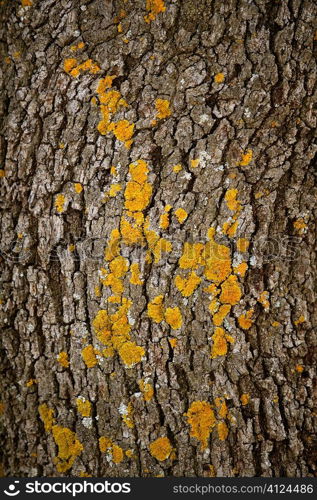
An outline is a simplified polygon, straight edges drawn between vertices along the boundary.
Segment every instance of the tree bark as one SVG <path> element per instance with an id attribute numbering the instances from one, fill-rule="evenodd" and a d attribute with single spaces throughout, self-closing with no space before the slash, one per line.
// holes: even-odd
<path id="1" fill-rule="evenodd" d="M 1 153 L 2 383 L 1 423 L 3 475 L 13 476 L 314 476 L 316 472 L 316 231 L 316 113 L 316 3 L 312 0 L 258 1 L 130 0 L 57 0 L 1 1 L 2 117 Z"/>

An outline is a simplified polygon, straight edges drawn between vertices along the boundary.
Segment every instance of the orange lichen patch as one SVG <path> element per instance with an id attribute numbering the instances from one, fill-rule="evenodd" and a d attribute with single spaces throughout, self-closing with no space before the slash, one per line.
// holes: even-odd
<path id="1" fill-rule="evenodd" d="M 117 168 L 115 166 L 111 166 L 110 170 L 110 174 L 114 176 L 118 175 L 117 174 Z"/>
<path id="2" fill-rule="evenodd" d="M 122 360 L 126 367 L 131 367 L 136 364 L 140 362 L 145 353 L 145 352 L 144 348 L 139 346 L 134 342 L 128 341 L 123 344 L 119 349 L 119 354 Z"/>
<path id="3" fill-rule="evenodd" d="M 60 365 L 65 368 L 68 368 L 70 363 L 69 364 L 68 356 L 67 352 L 63 351 L 62 352 L 61 351 L 57 357 L 57 360 Z"/>
<path id="4" fill-rule="evenodd" d="M 112 197 L 116 197 L 117 194 L 122 190 L 122 186 L 120 184 L 116 183 L 115 183 L 111 185 L 109 191 L 109 196 Z"/>
<path id="5" fill-rule="evenodd" d="M 152 186 L 147 182 L 147 178 L 149 170 L 147 164 L 144 160 L 138 160 L 134 163 L 130 164 L 129 168 L 129 172 L 131 176 L 132 180 L 127 183 L 126 189 L 124 194 L 125 198 L 125 208 L 133 212 L 140 212 L 144 210 L 147 206 L 150 200 L 152 193 Z"/>
<path id="6" fill-rule="evenodd" d="M 187 218 L 188 217 L 188 213 L 182 208 L 178 208 L 174 213 L 178 220 L 178 222 L 182 224 Z"/>
<path id="7" fill-rule="evenodd" d="M 205 246 L 205 269 L 204 273 L 206 278 L 216 284 L 220 284 L 222 282 L 230 275 L 231 269 L 231 263 L 230 248 L 223 245 L 217 244 L 212 238 Z"/>
<path id="8" fill-rule="evenodd" d="M 164 315 L 166 322 L 170 325 L 172 329 L 177 329 L 181 328 L 182 324 L 182 318 L 181 313 L 178 307 L 177 306 L 173 308 L 170 308 L 170 307 L 166 309 Z"/>
<path id="9" fill-rule="evenodd" d="M 224 419 L 227 417 L 228 413 L 228 409 L 225 401 L 224 398 L 220 397 L 216 397 L 218 398 L 215 398 L 214 402 L 218 412 L 219 417 L 223 419 Z"/>
<path id="10" fill-rule="evenodd" d="M 155 105 L 157 112 L 157 118 L 160 119 L 168 118 L 171 114 L 170 106 L 170 102 L 168 100 L 160 99 L 156 99 L 155 104 Z"/>
<path id="11" fill-rule="evenodd" d="M 248 264 L 246 262 L 242 262 L 235 267 L 233 267 L 233 269 L 234 273 L 242 277 L 244 277 L 248 268 Z"/>
<path id="12" fill-rule="evenodd" d="M 193 168 L 197 168 L 200 162 L 200 159 L 198 158 L 196 159 L 192 159 L 190 162 L 191 167 Z"/>
<path id="13" fill-rule="evenodd" d="M 220 327 L 216 327 L 213 335 L 212 336 L 213 344 L 211 352 L 211 358 L 213 359 L 220 356 L 224 356 L 227 354 L 228 348 L 228 342 L 230 343 L 234 343 L 234 338 L 228 334 L 227 333 L 224 329 Z"/>
<path id="14" fill-rule="evenodd" d="M 82 397 L 80 397 L 76 399 L 76 403 L 78 412 L 80 413 L 82 417 L 90 417 L 91 413 L 91 402 Z"/>
<path id="15" fill-rule="evenodd" d="M 76 436 L 76 434 L 69 429 L 56 425 L 54 425 L 52 429 L 53 437 L 55 442 L 58 447 L 58 454 L 55 460 L 56 466 L 58 472 L 66 472 L 72 467 L 75 460 L 81 453 L 83 450 L 83 446 Z"/>
<path id="16" fill-rule="evenodd" d="M 71 46 L 70 49 L 73 53 L 74 52 L 81 49 L 85 47 L 85 43 L 81 41 L 77 44 Z"/>
<path id="17" fill-rule="evenodd" d="M 217 73 L 214 77 L 215 84 L 216 83 L 222 83 L 225 79 L 225 75 L 222 73 Z"/>
<path id="18" fill-rule="evenodd" d="M 185 242 L 183 248 L 183 253 L 179 260 L 179 264 L 180 268 L 185 269 L 196 269 L 204 263 L 203 256 L 204 248 L 205 248 L 203 243 L 193 243 Z"/>
<path id="19" fill-rule="evenodd" d="M 252 149 L 248 149 L 245 153 L 242 154 L 242 158 L 237 164 L 237 165 L 242 166 L 248 166 L 252 160 L 253 156 L 253 154 Z"/>
<path id="20" fill-rule="evenodd" d="M 60 213 L 64 212 L 65 208 L 65 202 L 66 200 L 64 195 L 63 194 L 59 194 L 55 197 L 55 201 L 54 204 L 57 212 Z"/>
<path id="21" fill-rule="evenodd" d="M 219 301 L 217 299 L 213 299 L 213 301 L 212 299 L 208 307 L 208 308 L 211 314 L 213 314 L 217 312 L 219 307 Z"/>
<path id="22" fill-rule="evenodd" d="M 4 403 L 0 401 L 0 415 L 3 415 L 5 410 L 5 405 Z"/>
<path id="23" fill-rule="evenodd" d="M 231 274 L 221 286 L 221 291 L 222 289 L 219 299 L 221 303 L 235 305 L 240 301 L 242 294 L 242 292 L 236 276 Z"/>
<path id="24" fill-rule="evenodd" d="M 168 339 L 171 347 L 172 347 L 173 350 L 177 345 L 178 340 L 175 338 L 172 337 Z"/>
<path id="25" fill-rule="evenodd" d="M 248 404 L 250 400 L 250 395 L 248 393 L 244 393 L 240 396 L 240 400 L 243 407 L 244 406 Z"/>
<path id="26" fill-rule="evenodd" d="M 50 432 L 51 431 L 54 424 L 55 424 L 55 420 L 53 416 L 54 414 L 54 410 L 49 408 L 45 403 L 41 404 L 38 408 L 38 410 L 46 432 Z"/>
<path id="27" fill-rule="evenodd" d="M 128 260 L 121 256 L 118 256 L 111 261 L 109 265 L 111 271 L 116 278 L 120 278 L 124 276 L 128 270 L 129 266 L 129 264 Z"/>
<path id="28" fill-rule="evenodd" d="M 227 221 L 223 224 L 222 228 L 223 234 L 227 235 L 229 238 L 233 238 L 236 234 L 238 228 L 239 222 L 240 221 L 236 221 L 232 223 L 231 221 Z"/>
<path id="29" fill-rule="evenodd" d="M 26 7 L 34 5 L 33 4 L 32 0 L 21 0 L 22 7 Z"/>
<path id="30" fill-rule="evenodd" d="M 261 198 L 264 194 L 263 192 L 259 191 L 257 192 L 256 192 L 254 196 L 255 196 L 255 199 L 257 199 Z"/>
<path id="31" fill-rule="evenodd" d="M 163 299 L 163 295 L 159 295 L 154 298 L 149 304 L 148 302 L 147 311 L 148 315 L 154 322 L 159 323 L 163 321 L 164 317 Z"/>
<path id="32" fill-rule="evenodd" d="M 108 129 L 108 131 L 112 131 L 116 138 L 117 139 L 125 144 L 126 148 L 129 149 L 132 143 L 132 138 L 134 130 L 134 124 L 124 119 L 117 122 L 113 122 L 109 124 Z"/>
<path id="33" fill-rule="evenodd" d="M 215 284 L 210 284 L 209 286 L 204 288 L 204 292 L 208 293 L 214 296 L 217 296 L 220 292 L 220 291 Z"/>
<path id="34" fill-rule="evenodd" d="M 191 426 L 190 435 L 191 436 L 199 440 L 201 444 L 201 449 L 203 450 L 207 447 L 210 434 L 216 422 L 215 416 L 210 404 L 205 401 L 194 401 L 191 405 L 187 412 L 183 415 L 187 417 L 190 428 Z"/>
<path id="35" fill-rule="evenodd" d="M 79 75 L 81 71 L 88 71 L 93 74 L 98 72 L 100 70 L 99 66 L 90 59 L 80 64 L 78 64 L 78 62 L 76 58 L 68 58 L 64 60 L 64 64 L 63 67 L 65 72 L 69 74 L 75 78 Z"/>
<path id="36" fill-rule="evenodd" d="M 91 477 L 93 476 L 89 474 L 84 471 L 80 471 L 79 474 L 78 478 L 79 477 Z"/>
<path id="37" fill-rule="evenodd" d="M 159 225 L 161 229 L 167 229 L 169 226 L 170 225 L 169 214 L 165 212 L 165 213 L 160 216 L 160 220 Z"/>
<path id="38" fill-rule="evenodd" d="M 295 366 L 295 370 L 299 373 L 302 373 L 304 371 L 304 367 L 303 365 L 299 365 L 299 364 Z"/>
<path id="39" fill-rule="evenodd" d="M 232 211 L 236 211 L 237 212 L 241 210 L 241 202 L 238 200 L 237 199 L 238 190 L 236 189 L 229 189 L 228 191 L 227 189 L 225 196 L 225 200 L 229 209 Z"/>
<path id="40" fill-rule="evenodd" d="M 231 305 L 227 304 L 223 304 L 225 305 L 221 305 L 219 309 L 213 316 L 213 324 L 216 326 L 221 326 L 224 320 L 229 313 L 231 309 Z"/>
<path id="41" fill-rule="evenodd" d="M 99 448 L 102 453 L 106 453 L 112 446 L 112 440 L 107 437 L 102 436 L 102 437 L 99 438 Z"/>
<path id="42" fill-rule="evenodd" d="M 296 325 L 296 326 L 305 322 L 306 320 L 304 315 L 300 315 L 298 319 L 294 321 L 294 325 Z"/>
<path id="43" fill-rule="evenodd" d="M 150 452 L 153 457 L 160 461 L 164 461 L 164 460 L 168 459 L 172 451 L 172 446 L 168 438 L 166 437 L 161 437 L 153 441 L 150 445 Z"/>
<path id="44" fill-rule="evenodd" d="M 178 165 L 173 166 L 173 172 L 178 173 L 183 169 L 182 165 L 180 164 L 176 164 Z"/>
<path id="45" fill-rule="evenodd" d="M 267 291 L 263 291 L 260 295 L 260 296 L 258 300 L 262 305 L 265 311 L 268 311 L 270 307 L 269 296 L 269 292 Z"/>
<path id="46" fill-rule="evenodd" d="M 138 383 L 139 387 L 143 395 L 144 400 L 146 401 L 150 401 L 153 397 L 154 393 L 154 389 L 152 385 L 148 383 L 145 383 L 142 379 L 138 381 Z"/>
<path id="47" fill-rule="evenodd" d="M 130 283 L 134 285 L 143 285 L 143 281 L 140 278 L 141 273 L 140 268 L 138 263 L 132 263 L 130 267 L 131 276 L 130 279 Z"/>
<path id="48" fill-rule="evenodd" d="M 123 32 L 123 28 L 121 23 L 120 22 L 117 26 L 118 33 L 122 33 Z"/>
<path id="49" fill-rule="evenodd" d="M 122 218 L 120 222 L 120 228 L 122 239 L 123 242 L 127 245 L 133 246 L 134 245 L 139 245 L 143 246 L 144 242 L 144 236 L 141 228 L 137 227 L 136 225 L 132 225 L 127 219 L 123 218 Z"/>
<path id="50" fill-rule="evenodd" d="M 75 182 L 74 187 L 74 188 L 76 192 L 76 193 L 80 194 L 82 192 L 83 188 L 83 186 L 79 183 L 81 182 Z"/>
<path id="51" fill-rule="evenodd" d="M 218 435 L 219 439 L 223 441 L 226 440 L 227 437 L 229 432 L 228 429 L 228 428 L 225 422 L 218 422 L 217 427 Z"/>
<path id="52" fill-rule="evenodd" d="M 307 228 L 307 225 L 304 219 L 302 218 L 299 219 L 293 222 L 293 225 L 295 229 L 299 234 L 303 234 Z"/>
<path id="53" fill-rule="evenodd" d="M 125 455 L 129 458 L 131 459 L 135 457 L 134 456 L 133 450 L 129 449 L 127 451 L 126 449 Z"/>
<path id="54" fill-rule="evenodd" d="M 277 321 L 273 321 L 271 324 L 271 326 L 275 327 L 279 327 L 281 324 L 281 323 Z"/>
<path id="55" fill-rule="evenodd" d="M 5 176 L 5 170 L 4 169 L 0 169 L 0 178 L 6 177 Z"/>
<path id="56" fill-rule="evenodd" d="M 146 9 L 149 13 L 145 16 L 144 15 L 144 20 L 148 23 L 149 23 L 154 20 L 159 13 L 164 12 L 165 12 L 166 8 L 164 2 L 164 0 L 146 0 Z"/>
<path id="57" fill-rule="evenodd" d="M 87 367 L 90 368 L 94 367 L 98 362 L 95 353 L 95 351 L 92 345 L 88 345 L 82 350 L 81 354 L 84 361 Z"/>
<path id="58" fill-rule="evenodd" d="M 201 282 L 201 278 L 194 272 L 196 271 L 192 271 L 186 278 L 182 278 L 181 276 L 176 276 L 174 281 L 176 286 L 181 293 L 184 297 L 188 297 L 193 294 L 193 293 L 200 283 Z"/>
<path id="59" fill-rule="evenodd" d="M 245 330 L 246 330 L 250 329 L 253 323 L 253 320 L 251 319 L 254 312 L 254 309 L 251 309 L 245 313 L 240 315 L 238 319 L 238 323 L 241 328 Z"/>
<path id="60" fill-rule="evenodd" d="M 121 413 L 123 422 L 127 425 L 128 428 L 132 428 L 134 427 L 133 414 L 133 407 L 130 401 L 127 407 L 126 407 L 123 405 L 121 405 L 125 407 L 123 409 L 120 405 L 119 412 Z"/>
<path id="61" fill-rule="evenodd" d="M 109 241 L 105 251 L 105 259 L 106 261 L 110 261 L 114 258 L 119 255 L 120 247 L 120 232 L 117 228 L 111 231 L 111 232 Z"/>
<path id="62" fill-rule="evenodd" d="M 29 387 L 34 386 L 32 385 L 37 384 L 37 380 L 35 379 L 31 379 L 27 381 L 26 386 Z"/>

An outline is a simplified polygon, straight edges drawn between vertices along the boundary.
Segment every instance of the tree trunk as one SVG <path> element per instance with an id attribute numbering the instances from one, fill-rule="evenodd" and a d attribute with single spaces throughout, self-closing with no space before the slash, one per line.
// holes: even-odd
<path id="1" fill-rule="evenodd" d="M 121 0 L 1 0 L 1 55 L 5 90 L 2 95 L 1 177 L 2 357 L 1 426 L 4 476 L 314 476 L 316 471 L 316 409 L 314 405 L 317 315 L 314 307 L 316 276 L 316 157 L 314 104 L 316 100 L 316 3 L 312 0 L 265 1 Z"/>

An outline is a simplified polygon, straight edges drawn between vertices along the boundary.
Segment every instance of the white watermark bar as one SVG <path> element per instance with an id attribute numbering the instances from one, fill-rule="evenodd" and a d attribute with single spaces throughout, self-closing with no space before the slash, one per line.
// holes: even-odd
<path id="1" fill-rule="evenodd" d="M 317 478 L 178 478 L 174 477 L 156 478 L 88 478 L 83 479 L 75 478 L 0 478 L 0 498 L 13 498 L 24 499 L 43 498 L 47 499 L 56 498 L 100 499 L 105 497 L 128 498 L 139 500 L 145 498 L 149 499 L 153 497 L 165 500 L 183 498 L 222 498 L 243 499 L 261 497 L 270 499 L 279 498 L 297 499 L 316 498 L 317 486 Z"/>

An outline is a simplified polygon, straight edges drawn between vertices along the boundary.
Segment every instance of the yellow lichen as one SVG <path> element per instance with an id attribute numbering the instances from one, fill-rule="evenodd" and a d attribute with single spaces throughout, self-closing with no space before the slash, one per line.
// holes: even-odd
<path id="1" fill-rule="evenodd" d="M 149 170 L 147 164 L 144 160 L 138 160 L 134 163 L 130 164 L 129 168 L 129 172 L 132 180 L 127 183 L 126 189 L 124 194 L 125 200 L 125 208 L 130 211 L 135 212 L 140 212 L 144 210 L 149 203 L 152 193 L 152 186 L 147 182 L 147 178 Z"/>
<path id="2" fill-rule="evenodd" d="M 76 403 L 78 412 L 80 413 L 82 417 L 90 417 L 91 413 L 91 405 L 90 401 L 82 397 L 80 397 L 76 399 Z"/>
<path id="3" fill-rule="evenodd" d="M 236 276 L 231 274 L 221 286 L 221 291 L 222 289 L 219 299 L 221 303 L 233 305 L 237 304 L 240 300 L 242 295 L 242 292 Z"/>
<path id="4" fill-rule="evenodd" d="M 223 73 L 217 73 L 214 77 L 215 84 L 216 83 L 222 83 L 224 81 L 225 77 Z"/>
<path id="5" fill-rule="evenodd" d="M 182 208 L 178 208 L 174 213 L 178 220 L 178 222 L 182 224 L 187 218 L 188 217 L 188 213 Z"/>
<path id="6" fill-rule="evenodd" d="M 170 338 L 168 339 L 170 344 L 170 345 L 172 348 L 173 350 L 176 346 L 177 344 L 177 339 L 175 338 Z"/>
<path id="7" fill-rule="evenodd" d="M 34 5 L 33 4 L 32 0 L 21 0 L 22 7 L 26 7 Z"/>
<path id="8" fill-rule="evenodd" d="M 29 387 L 34 386 L 32 385 L 37 384 L 37 380 L 35 379 L 31 379 L 27 381 L 26 386 Z"/>
<path id="9" fill-rule="evenodd" d="M 5 176 L 5 170 L 4 169 L 0 169 L 0 178 L 6 177 Z"/>
<path id="10" fill-rule="evenodd" d="M 184 297 L 188 297 L 193 294 L 193 293 L 200 283 L 201 282 L 201 278 L 194 272 L 196 271 L 191 271 L 191 273 L 185 278 L 180 277 L 182 276 L 176 276 L 175 279 L 175 284 L 178 289 Z"/>
<path id="11" fill-rule="evenodd" d="M 201 444 L 201 449 L 203 450 L 207 447 L 210 434 L 216 422 L 215 416 L 210 404 L 205 401 L 197 401 L 193 402 L 185 415 L 191 428 L 189 435 L 199 440 Z"/>
<path id="12" fill-rule="evenodd" d="M 55 442 L 58 447 L 58 454 L 55 460 L 56 466 L 58 472 L 66 472 L 72 467 L 75 460 L 81 453 L 83 450 L 83 446 L 76 436 L 76 434 L 69 429 L 56 425 L 55 424 L 52 428 L 53 437 Z"/>
<path id="13" fill-rule="evenodd" d="M 83 188 L 82 184 L 80 183 L 76 183 L 74 184 L 74 188 L 76 192 L 76 193 L 80 194 L 82 192 Z"/>
<path id="14" fill-rule="evenodd" d="M 54 410 L 49 408 L 46 403 L 42 404 L 38 407 L 38 410 L 46 432 L 50 432 L 51 431 L 54 424 L 55 424 L 55 420 L 53 416 L 54 414 Z"/>
<path id="15" fill-rule="evenodd" d="M 227 417 L 228 413 L 228 408 L 226 404 L 225 399 L 222 397 L 216 397 L 214 401 L 215 404 L 220 418 L 224 419 Z"/>
<path id="16" fill-rule="evenodd" d="M 161 437 L 153 441 L 150 445 L 150 452 L 153 457 L 160 461 L 164 461 L 164 460 L 168 459 L 172 451 L 172 446 L 168 438 L 166 437 Z"/>
<path id="17" fill-rule="evenodd" d="M 240 166 L 248 166 L 251 161 L 252 161 L 253 155 L 252 149 L 248 149 L 245 153 L 242 154 L 242 158 L 238 164 Z"/>
<path id="18" fill-rule="evenodd" d="M 262 305 L 265 311 L 268 311 L 270 307 L 269 296 L 269 292 L 267 291 L 263 291 L 260 295 L 260 296 L 258 300 Z"/>
<path id="19" fill-rule="evenodd" d="M 234 211 L 239 212 L 241 209 L 241 202 L 238 200 L 237 199 L 238 190 L 236 189 L 229 189 L 228 191 L 227 189 L 225 196 L 225 200 L 229 209 L 232 211 Z"/>
<path id="20" fill-rule="evenodd" d="M 236 234 L 238 228 L 239 222 L 240 221 L 236 221 L 232 223 L 231 221 L 228 221 L 224 223 L 222 228 L 223 234 L 227 235 L 229 238 L 233 238 Z"/>
<path id="21" fill-rule="evenodd" d="M 143 285 L 143 281 L 140 278 L 141 273 L 140 268 L 138 263 L 132 263 L 130 267 L 131 276 L 130 279 L 130 283 L 134 285 Z"/>
<path id="22" fill-rule="evenodd" d="M 251 308 L 250 310 L 243 314 L 242 314 L 238 317 L 238 321 L 239 325 L 242 329 L 246 330 L 250 329 L 253 323 L 253 320 L 251 319 L 254 312 L 253 308 L 252 310 Z"/>
<path id="23" fill-rule="evenodd" d="M 304 371 L 304 367 L 303 365 L 299 365 L 299 364 L 295 366 L 295 370 L 299 373 L 302 373 Z"/>
<path id="24" fill-rule="evenodd" d="M 154 298 L 150 303 L 148 303 L 147 309 L 148 315 L 154 322 L 159 323 L 163 321 L 164 317 L 163 299 L 163 295 L 159 295 Z"/>
<path id="25" fill-rule="evenodd" d="M 229 433 L 228 428 L 225 422 L 218 422 L 217 427 L 218 435 L 219 439 L 223 441 L 224 440 L 227 438 L 228 434 Z"/>
<path id="26" fill-rule="evenodd" d="M 103 436 L 99 438 L 99 448 L 102 453 L 106 453 L 107 451 L 111 449 L 112 445 L 112 441 L 108 438 L 104 436 Z"/>
<path id="27" fill-rule="evenodd" d="M 197 168 L 200 162 L 200 159 L 198 158 L 196 159 L 192 159 L 190 163 L 192 168 Z"/>
<path id="28" fill-rule="evenodd" d="M 143 397 L 145 401 L 149 401 L 153 398 L 154 392 L 153 386 L 151 384 L 147 383 L 145 383 L 142 379 L 138 381 L 138 383 L 139 387 L 143 395 Z"/>
<path id="29" fill-rule="evenodd" d="M 240 400 L 243 407 L 244 406 L 248 404 L 250 400 L 250 395 L 248 393 L 244 393 L 240 396 Z"/>
<path id="30" fill-rule="evenodd" d="M 212 236 L 212 232 L 209 232 L 210 241 L 207 242 L 205 246 L 205 277 L 216 284 L 220 284 L 222 282 L 230 275 L 231 269 L 231 262 L 230 249 L 224 245 L 217 244 L 214 240 Z"/>
<path id="31" fill-rule="evenodd" d="M 167 229 L 169 226 L 170 222 L 169 218 L 169 214 L 167 213 L 165 213 L 160 216 L 160 220 L 159 225 L 161 229 Z"/>
<path id="32" fill-rule="evenodd" d="M 173 167 L 173 171 L 176 173 L 179 173 L 182 169 L 183 168 L 181 164 L 178 164 Z"/>
<path id="33" fill-rule="evenodd" d="M 65 196 L 62 194 L 58 194 L 55 198 L 55 202 L 54 204 L 57 212 L 60 213 L 64 212 L 65 208 Z"/>
<path id="34" fill-rule="evenodd" d="M 90 368 L 94 367 L 98 362 L 97 358 L 96 357 L 94 349 L 92 345 L 88 345 L 82 350 L 81 354 L 84 361 L 87 367 Z"/>
<path id="35" fill-rule="evenodd" d="M 122 186 L 120 184 L 116 183 L 115 183 L 111 185 L 109 191 L 109 196 L 112 197 L 116 197 L 118 193 L 122 190 Z"/>
<path id="36" fill-rule="evenodd" d="M 294 321 L 294 325 L 296 325 L 296 326 L 305 322 L 306 320 L 304 315 L 300 315 L 298 319 Z"/>
<path id="37" fill-rule="evenodd" d="M 162 99 L 156 99 L 155 104 L 155 105 L 157 112 L 157 118 L 159 119 L 163 119 L 169 117 L 171 114 L 170 106 L 170 102 L 168 100 Z"/>
<path id="38" fill-rule="evenodd" d="M 216 327 L 212 336 L 213 343 L 211 353 L 211 358 L 213 359 L 217 357 L 226 355 L 228 350 L 228 342 L 230 343 L 234 343 L 234 341 L 233 337 L 226 333 L 224 329 L 220 327 Z"/>
<path id="39" fill-rule="evenodd" d="M 65 368 L 69 367 L 70 362 L 69 364 L 68 356 L 67 352 L 61 351 L 57 357 L 57 360 L 60 365 Z"/>
<path id="40" fill-rule="evenodd" d="M 129 149 L 132 143 L 132 138 L 134 130 L 134 124 L 124 119 L 117 122 L 113 122 L 109 124 L 108 129 L 108 131 L 112 131 L 118 141 L 124 142 L 124 143 L 127 149 Z"/>
<path id="41" fill-rule="evenodd" d="M 240 252 L 247 252 L 250 243 L 248 239 L 244 238 L 239 238 L 237 241 L 237 250 Z"/>
<path id="42" fill-rule="evenodd" d="M 179 264 L 180 268 L 185 269 L 196 269 L 203 264 L 203 253 L 205 248 L 202 243 L 193 243 L 185 242 L 184 244 L 183 251 L 182 255 L 179 260 Z"/>
<path id="43" fill-rule="evenodd" d="M 293 222 L 293 225 L 296 230 L 299 234 L 303 234 L 307 228 L 307 225 L 303 218 L 301 218 Z"/>
<path id="44" fill-rule="evenodd" d="M 182 324 L 182 318 L 181 313 L 178 307 L 177 306 L 173 308 L 170 308 L 170 307 L 166 309 L 164 315 L 166 322 L 170 325 L 172 329 L 177 329 L 181 328 Z"/>
<path id="45" fill-rule="evenodd" d="M 119 354 L 122 360 L 126 367 L 131 367 L 135 364 L 139 363 L 144 355 L 145 351 L 143 347 L 138 346 L 135 342 L 128 341 L 123 344 L 119 349 Z"/>
<path id="46" fill-rule="evenodd" d="M 69 74 L 73 77 L 75 78 L 79 76 L 80 72 L 88 71 L 92 74 L 96 74 L 100 71 L 100 67 L 94 62 L 90 59 L 87 60 L 80 64 L 79 65 L 77 59 L 73 58 L 68 58 L 64 60 L 64 71 Z"/>
<path id="47" fill-rule="evenodd" d="M 244 277 L 248 268 L 248 264 L 245 262 L 241 262 L 241 263 L 234 267 L 233 266 L 234 273 L 240 275 L 238 276 Z"/>
<path id="48" fill-rule="evenodd" d="M 120 232 L 117 228 L 111 231 L 111 232 L 109 241 L 105 251 L 105 259 L 106 261 L 110 261 L 119 255 L 120 245 Z"/>
<path id="49" fill-rule="evenodd" d="M 231 309 L 231 305 L 227 304 L 223 304 L 225 305 L 221 305 L 219 309 L 213 316 L 213 324 L 216 326 L 221 326 L 224 320 L 229 313 Z"/>
<path id="50" fill-rule="evenodd" d="M 165 12 L 166 8 L 164 2 L 164 0 L 146 0 L 146 10 L 149 12 L 144 18 L 147 23 L 149 23 L 154 20 L 159 13 L 164 12 Z"/>
<path id="51" fill-rule="evenodd" d="M 123 421 L 127 426 L 128 428 L 132 428 L 134 427 L 133 414 L 133 407 L 130 401 L 125 411 L 121 412 Z"/>

